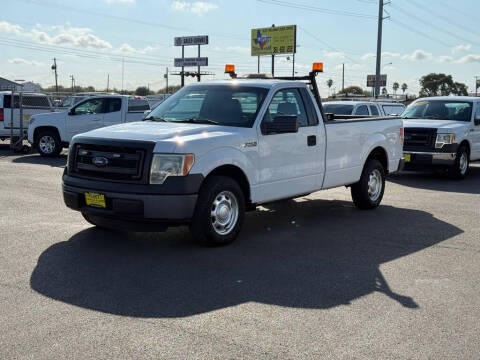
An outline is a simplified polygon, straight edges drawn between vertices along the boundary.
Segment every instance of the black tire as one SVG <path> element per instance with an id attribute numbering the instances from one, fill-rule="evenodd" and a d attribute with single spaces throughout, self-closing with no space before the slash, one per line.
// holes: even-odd
<path id="1" fill-rule="evenodd" d="M 46 157 L 55 157 L 59 155 L 62 150 L 62 144 L 58 134 L 54 131 L 50 130 L 44 130 L 39 133 L 37 137 L 35 142 L 35 146 L 40 155 Z"/>
<path id="2" fill-rule="evenodd" d="M 458 150 L 456 156 L 454 165 L 450 168 L 448 172 L 451 178 L 459 180 L 465 179 L 468 173 L 469 167 L 469 157 L 467 149 L 465 145 L 462 145 Z"/>
<path id="3" fill-rule="evenodd" d="M 190 230 L 192 234 L 194 241 L 202 245 L 213 246 L 227 245 L 235 240 L 239 233 L 244 220 L 245 210 L 245 199 L 242 189 L 236 181 L 228 177 L 222 176 L 212 176 L 205 181 L 200 191 L 195 210 L 190 226 Z M 224 220 L 227 223 L 223 231 L 221 225 Z M 213 216 L 212 212 L 218 214 L 218 217 Z M 233 210 L 236 204 L 237 211 Z M 220 233 L 225 230 L 224 234 Z M 232 215 L 236 212 L 236 216 Z"/>
<path id="4" fill-rule="evenodd" d="M 385 170 L 379 160 L 369 159 L 365 165 L 359 182 L 356 183 L 351 186 L 351 194 L 353 201 L 357 208 L 362 209 L 373 209 L 379 206 L 383 197 L 385 186 Z M 369 184 L 372 176 L 376 178 L 376 182 L 372 182 L 372 188 Z M 375 192 L 371 190 L 375 188 Z M 381 186 L 380 189 L 376 186 Z"/>

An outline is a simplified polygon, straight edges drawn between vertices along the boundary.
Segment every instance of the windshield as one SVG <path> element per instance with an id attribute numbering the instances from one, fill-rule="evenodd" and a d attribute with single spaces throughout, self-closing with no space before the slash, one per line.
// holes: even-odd
<path id="1" fill-rule="evenodd" d="M 330 104 L 326 103 L 328 104 L 324 104 L 323 108 L 325 113 L 332 113 L 336 115 L 351 115 L 353 110 L 353 105 L 341 104 Z"/>
<path id="2" fill-rule="evenodd" d="M 268 92 L 266 88 L 239 86 L 233 85 L 206 85 L 190 86 L 183 88 L 159 105 L 144 120 L 175 122 L 193 122 L 224 125 L 225 126 L 248 127 L 252 126 Z"/>
<path id="3" fill-rule="evenodd" d="M 468 102 L 451 100 L 422 100 L 413 103 L 406 108 L 401 117 L 405 119 L 425 119 L 444 120 L 471 121 L 472 109 L 472 103 Z"/>

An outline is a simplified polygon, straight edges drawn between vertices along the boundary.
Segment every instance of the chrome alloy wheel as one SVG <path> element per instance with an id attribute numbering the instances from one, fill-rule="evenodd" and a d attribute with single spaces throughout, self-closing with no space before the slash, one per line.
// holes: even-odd
<path id="1" fill-rule="evenodd" d="M 466 171 L 467 173 L 468 165 L 468 161 L 467 154 L 464 152 L 462 152 L 462 153 L 459 160 L 459 168 L 461 175 L 465 175 Z"/>
<path id="2" fill-rule="evenodd" d="M 239 209 L 238 202 L 235 195 L 229 191 L 221 191 L 215 198 L 212 205 L 211 212 L 211 219 L 213 228 L 217 234 L 222 235 L 226 235 L 230 233 L 233 229 L 238 221 L 239 213 Z"/>
<path id="3" fill-rule="evenodd" d="M 382 179 L 381 173 L 378 169 L 374 169 L 370 175 L 369 177 L 368 186 L 368 195 L 371 201 L 373 202 L 377 201 L 382 191 L 383 184 Z"/>
<path id="4" fill-rule="evenodd" d="M 46 136 L 42 136 L 39 141 L 39 147 L 41 151 L 45 154 L 50 154 L 54 152 L 55 150 L 55 142 L 54 138 L 49 135 L 44 135 Z"/>

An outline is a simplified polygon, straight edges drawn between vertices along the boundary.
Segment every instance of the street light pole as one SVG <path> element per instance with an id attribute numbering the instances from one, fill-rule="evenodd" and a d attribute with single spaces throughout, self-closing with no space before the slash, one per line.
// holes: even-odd
<path id="1" fill-rule="evenodd" d="M 379 9 L 378 22 L 377 45 L 376 67 L 375 86 L 375 98 L 378 98 L 379 94 L 380 86 L 380 79 L 381 57 L 382 36 L 383 16 L 383 10 L 384 2 L 383 0 L 379 0 Z"/>

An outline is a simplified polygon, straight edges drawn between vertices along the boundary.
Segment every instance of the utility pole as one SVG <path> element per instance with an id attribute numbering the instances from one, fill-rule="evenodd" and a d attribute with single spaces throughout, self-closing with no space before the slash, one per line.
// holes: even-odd
<path id="1" fill-rule="evenodd" d="M 54 60 L 54 64 L 52 65 L 51 69 L 54 70 L 55 74 L 55 79 L 56 93 L 58 93 L 58 80 L 57 69 L 56 58 L 52 59 Z"/>
<path id="2" fill-rule="evenodd" d="M 380 81 L 381 59 L 381 55 L 382 37 L 383 15 L 384 0 L 379 0 L 379 9 L 378 22 L 377 45 L 376 67 L 375 86 L 375 98 L 378 98 L 380 90 Z"/>
<path id="3" fill-rule="evenodd" d="M 73 94 L 74 91 L 74 76 L 72 75 L 70 75 L 71 83 L 71 90 Z"/>
<path id="4" fill-rule="evenodd" d="M 276 55 L 272 54 L 272 64 L 271 68 L 272 72 L 272 77 L 274 77 L 274 70 L 275 56 Z M 272 27 L 275 27 L 274 23 L 273 25 L 272 23 Z"/>
<path id="5" fill-rule="evenodd" d="M 478 80 L 479 76 L 475 76 L 475 97 L 477 97 L 477 91 L 479 87 L 479 85 Z"/>
<path id="6" fill-rule="evenodd" d="M 183 64 L 184 66 L 184 45 L 182 45 L 182 62 L 181 79 L 181 87 L 183 88 L 185 84 L 185 78 L 184 74 L 185 74 L 184 68 Z"/>
<path id="7" fill-rule="evenodd" d="M 107 84 L 106 91 L 108 94 L 109 88 L 109 74 L 107 74 Z"/>
<path id="8" fill-rule="evenodd" d="M 198 76 L 197 78 L 199 83 L 201 81 L 201 77 L 200 73 L 201 73 L 200 69 L 200 65 L 198 65 Z M 200 50 L 201 46 L 199 44 L 198 46 L 198 58 L 200 58 Z"/>
<path id="9" fill-rule="evenodd" d="M 344 92 L 344 87 L 345 71 L 345 65 L 343 62 L 342 67 L 342 92 Z"/>

